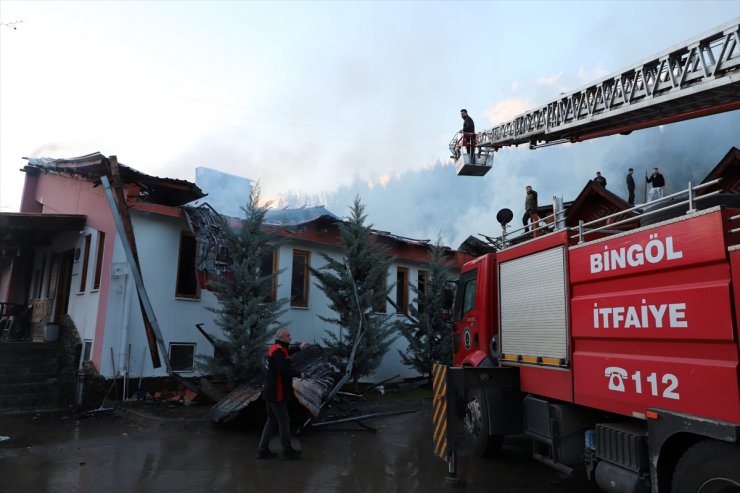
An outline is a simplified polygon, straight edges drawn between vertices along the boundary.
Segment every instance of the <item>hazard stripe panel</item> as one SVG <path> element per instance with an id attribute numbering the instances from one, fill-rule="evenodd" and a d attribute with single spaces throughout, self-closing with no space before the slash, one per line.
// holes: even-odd
<path id="1" fill-rule="evenodd" d="M 432 369 L 433 383 L 433 440 L 434 454 L 446 462 L 448 458 L 447 423 L 447 402 L 446 397 L 447 389 L 446 384 L 447 366 L 439 364 L 434 364 Z"/>

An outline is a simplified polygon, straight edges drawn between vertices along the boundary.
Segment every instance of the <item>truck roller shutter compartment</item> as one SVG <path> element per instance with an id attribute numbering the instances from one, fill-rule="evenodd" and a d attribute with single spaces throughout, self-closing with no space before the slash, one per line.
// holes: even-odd
<path id="1" fill-rule="evenodd" d="M 563 364 L 567 361 L 567 327 L 565 263 L 565 249 L 562 246 L 501 263 L 499 269 L 500 288 L 501 346 L 505 359 L 511 359 L 514 355 L 524 362 L 541 363 L 543 359 L 558 360 Z"/>

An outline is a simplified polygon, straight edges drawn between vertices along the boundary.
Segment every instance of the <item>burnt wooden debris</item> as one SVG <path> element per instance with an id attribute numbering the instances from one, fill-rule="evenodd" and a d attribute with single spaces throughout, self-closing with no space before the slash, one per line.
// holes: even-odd
<path id="1" fill-rule="evenodd" d="M 307 376 L 304 380 L 293 378 L 293 387 L 296 398 L 314 417 L 318 416 L 321 404 L 328 391 L 333 385 L 334 381 L 331 369 L 323 354 L 321 346 L 311 346 L 292 355 L 291 360 L 293 368 L 305 373 Z M 225 423 L 234 419 L 247 409 L 250 404 L 261 397 L 264 376 L 260 374 L 236 388 L 212 407 L 207 414 L 207 418 L 214 422 Z"/>

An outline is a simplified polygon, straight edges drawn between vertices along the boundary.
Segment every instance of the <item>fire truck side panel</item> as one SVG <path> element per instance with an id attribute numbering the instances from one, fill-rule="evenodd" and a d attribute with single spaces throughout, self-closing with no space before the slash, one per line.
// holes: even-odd
<path id="1" fill-rule="evenodd" d="M 740 422 L 740 401 L 738 393 L 738 359 L 736 327 L 732 307 L 731 273 L 725 241 L 721 211 L 714 209 L 708 211 L 570 249 L 571 306 L 572 314 L 574 392 L 575 403 L 630 416 L 643 417 L 649 408 L 663 409 L 733 422 Z"/>
<path id="2" fill-rule="evenodd" d="M 722 217 L 719 209 L 715 208 L 690 217 L 683 217 L 666 224 L 643 228 L 627 233 L 613 236 L 580 246 L 572 247 L 569 265 L 569 276 L 572 284 L 594 282 L 646 273 L 655 273 L 689 265 L 726 260 L 726 252 L 722 229 Z"/>
<path id="3" fill-rule="evenodd" d="M 569 370 L 521 365 L 520 368 L 520 385 L 521 391 L 568 402 L 573 402 L 573 372 Z"/>
<path id="4" fill-rule="evenodd" d="M 739 400 L 737 389 L 737 359 L 712 359 L 668 358 L 642 354 L 598 353 L 580 352 L 574 356 L 574 371 L 575 403 L 630 416 L 642 417 L 649 408 L 665 409 L 725 421 L 740 423 Z"/>
<path id="5" fill-rule="evenodd" d="M 729 253 L 732 277 L 734 302 L 734 307 L 740 307 L 740 245 L 729 248 Z M 740 341 L 740 309 L 736 309 L 734 314 L 735 318 L 735 340 Z M 733 236 L 740 236 L 740 233 Z M 736 239 L 740 242 L 740 237 Z M 740 342 L 738 348 L 740 351 Z"/>
<path id="6" fill-rule="evenodd" d="M 519 366 L 522 391 L 569 402 L 573 401 L 573 386 L 572 373 L 567 367 L 569 362 L 568 305 L 568 295 L 566 247 L 569 233 L 563 231 L 498 252 L 499 271 L 500 339 L 502 364 Z"/>
<path id="7" fill-rule="evenodd" d="M 732 341 L 734 337 L 733 313 L 731 308 L 730 275 L 728 266 L 724 263 L 704 266 L 645 277 L 631 278 L 632 284 L 626 287 L 623 279 L 619 281 L 621 285 L 613 290 L 600 291 L 603 285 L 585 285 L 575 290 L 572 302 L 572 333 L 575 338 L 618 339 L 625 338 L 647 340 L 659 339 L 666 341 L 683 340 Z"/>

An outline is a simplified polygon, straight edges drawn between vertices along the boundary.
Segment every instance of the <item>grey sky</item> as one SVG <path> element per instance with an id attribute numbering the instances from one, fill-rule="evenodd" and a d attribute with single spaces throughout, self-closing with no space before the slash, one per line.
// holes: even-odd
<path id="1" fill-rule="evenodd" d="M 609 189 L 619 191 L 626 168 L 632 165 L 639 176 L 648 163 L 660 162 L 672 187 L 681 172 L 669 169 L 681 160 L 681 169 L 710 169 L 732 144 L 740 146 L 739 112 L 560 148 L 504 150 L 497 155 L 494 171 L 483 178 L 457 178 L 448 161 L 447 142 L 461 125 L 457 110 L 466 106 L 480 130 L 740 16 L 740 1 L 504 2 L 129 2 L 1 1 L 0 22 L 24 21 L 15 27 L 0 26 L 0 212 L 19 210 L 23 156 L 71 157 L 99 151 L 148 174 L 194 180 L 196 167 L 205 166 L 261 182 L 265 199 L 297 196 L 324 201 L 335 214 L 344 215 L 353 196 L 359 192 L 376 227 L 407 236 L 431 237 L 440 231 L 453 247 L 468 234 L 495 231 L 495 210 L 507 205 L 520 217 L 523 185 L 530 183 L 539 191 L 541 200 L 556 193 L 570 199 L 598 169 L 609 179 Z"/>

